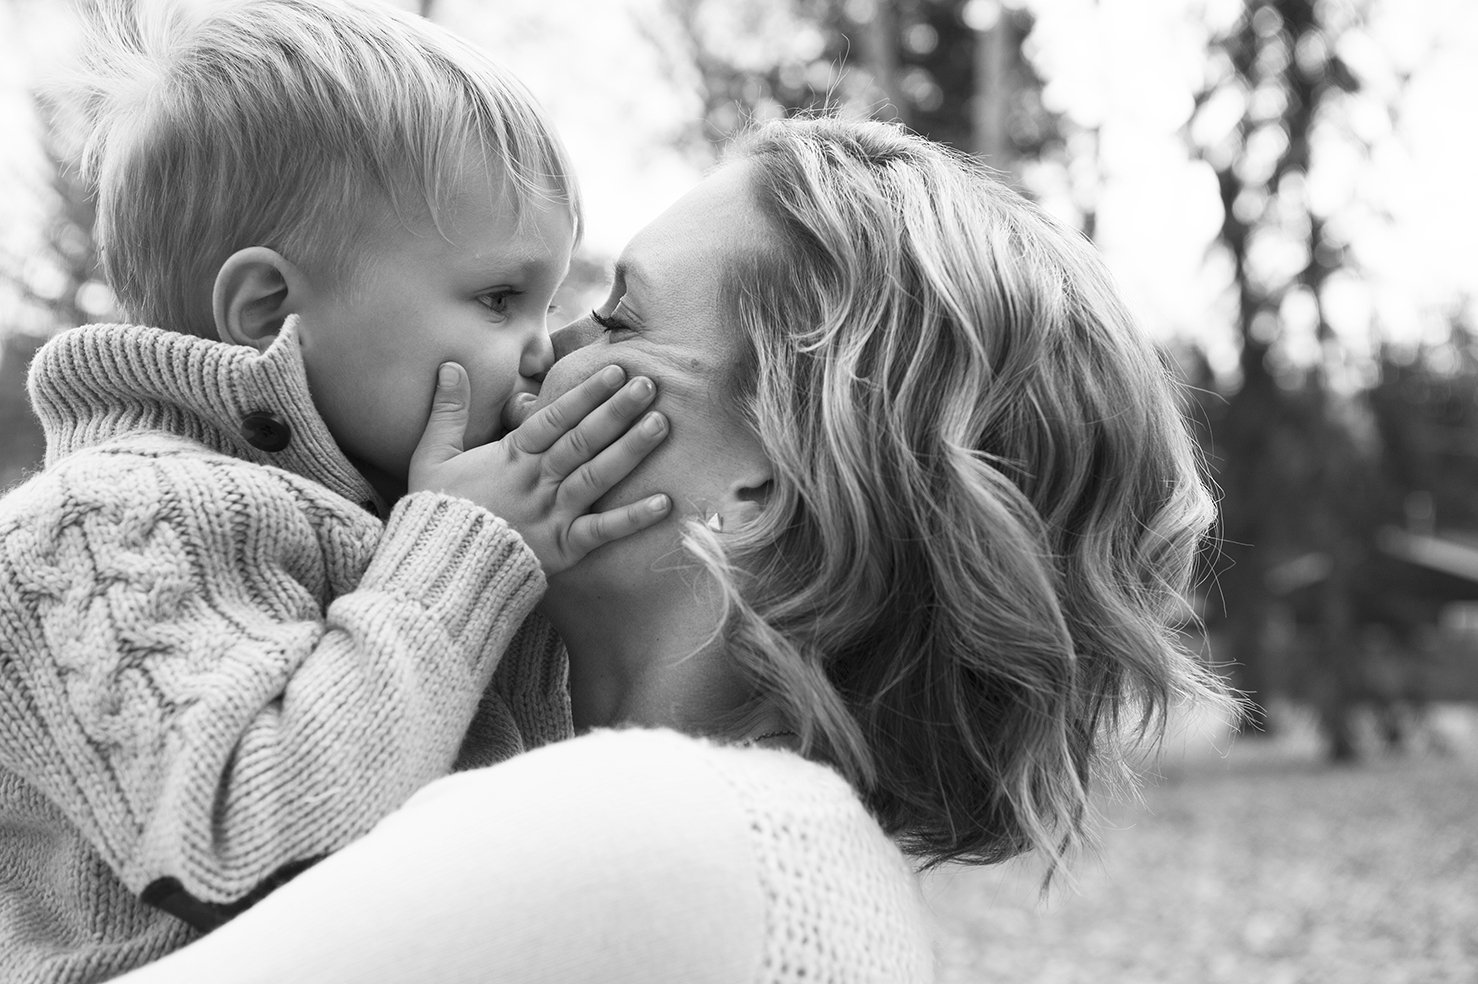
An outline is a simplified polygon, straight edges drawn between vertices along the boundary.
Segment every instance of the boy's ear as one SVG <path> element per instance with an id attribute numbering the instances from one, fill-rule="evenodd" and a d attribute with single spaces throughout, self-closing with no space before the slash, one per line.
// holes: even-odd
<path id="1" fill-rule="evenodd" d="M 274 250 L 260 246 L 251 246 L 237 251 L 227 258 L 218 271 L 213 290 L 212 305 L 217 336 L 224 342 L 248 346 L 264 351 L 271 345 L 288 315 L 302 310 L 309 291 L 309 283 L 300 270 Z"/>

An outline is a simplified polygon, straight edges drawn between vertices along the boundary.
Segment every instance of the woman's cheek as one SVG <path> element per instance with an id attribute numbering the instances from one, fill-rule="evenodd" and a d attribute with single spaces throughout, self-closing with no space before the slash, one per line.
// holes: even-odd
<path id="1" fill-rule="evenodd" d="M 583 359 L 576 353 L 568 356 L 551 366 L 541 384 L 540 390 L 529 412 L 532 413 L 542 409 L 593 375 L 605 365 L 592 365 L 589 360 Z"/>
<path id="2" fill-rule="evenodd" d="M 673 475 L 668 465 L 670 454 L 666 441 L 649 454 L 590 507 L 591 512 L 603 511 L 638 502 L 655 493 L 665 493 L 672 497 L 675 503 L 683 501 L 682 490 L 674 487 Z"/>

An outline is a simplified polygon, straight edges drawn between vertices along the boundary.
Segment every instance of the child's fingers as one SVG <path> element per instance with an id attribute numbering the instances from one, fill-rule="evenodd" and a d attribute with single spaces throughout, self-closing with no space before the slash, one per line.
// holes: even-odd
<path id="1" fill-rule="evenodd" d="M 620 388 L 625 376 L 624 371 L 618 366 L 607 366 L 579 384 L 536 413 L 508 435 L 518 449 L 529 454 L 542 454 Z"/>
<path id="2" fill-rule="evenodd" d="M 648 528 L 667 517 L 671 510 L 671 501 L 668 496 L 661 494 L 651 496 L 634 503 L 602 512 L 581 516 L 571 525 L 569 537 L 569 563 L 573 564 L 598 547 Z"/>
<path id="3" fill-rule="evenodd" d="M 579 465 L 562 480 L 557 495 L 561 507 L 574 513 L 582 513 L 635 469 L 665 438 L 668 432 L 667 418 L 659 411 L 651 411 L 592 459 Z"/>
<path id="4" fill-rule="evenodd" d="M 462 453 L 470 402 L 470 386 L 466 373 L 458 363 L 446 362 L 439 367 L 431 411 L 425 428 L 411 459 L 411 468 L 416 469 L 441 463 Z"/>
<path id="5" fill-rule="evenodd" d="M 548 474 L 563 479 L 597 456 L 629 430 L 655 397 L 655 387 L 649 378 L 638 377 L 631 380 L 615 394 L 591 411 L 569 431 L 557 440 L 545 455 L 544 464 Z"/>

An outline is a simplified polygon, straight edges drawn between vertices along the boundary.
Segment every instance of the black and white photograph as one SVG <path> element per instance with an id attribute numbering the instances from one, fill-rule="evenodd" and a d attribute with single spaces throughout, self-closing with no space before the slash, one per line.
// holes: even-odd
<path id="1" fill-rule="evenodd" d="M 0 984 L 1476 984 L 1478 975 L 1478 7 L 1474 0 L 0 0 Z"/>

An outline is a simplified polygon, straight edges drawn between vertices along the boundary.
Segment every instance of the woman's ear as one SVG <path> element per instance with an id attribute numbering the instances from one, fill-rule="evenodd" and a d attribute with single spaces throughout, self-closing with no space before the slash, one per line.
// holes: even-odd
<path id="1" fill-rule="evenodd" d="M 767 462 L 762 465 L 756 462 L 744 477 L 730 485 L 722 503 L 709 521 L 710 527 L 722 530 L 737 530 L 755 521 L 759 516 L 768 502 L 773 488 L 772 470 Z"/>
<path id="2" fill-rule="evenodd" d="M 301 310 L 309 289 L 308 281 L 297 267 L 274 250 L 259 245 L 239 250 L 228 257 L 219 270 L 214 284 L 212 302 L 216 333 L 220 340 L 265 351 L 276 337 L 288 315 Z"/>

